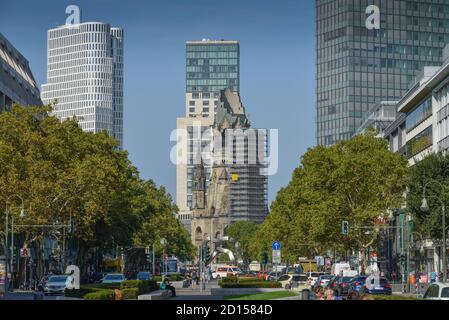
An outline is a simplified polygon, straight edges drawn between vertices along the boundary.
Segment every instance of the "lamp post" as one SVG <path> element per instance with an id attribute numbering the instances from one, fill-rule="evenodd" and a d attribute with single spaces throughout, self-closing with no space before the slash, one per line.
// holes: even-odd
<path id="1" fill-rule="evenodd" d="M 160 241 L 160 243 L 163 247 L 162 264 L 162 274 L 165 275 L 166 271 L 165 254 L 167 242 L 168 241 L 164 238 L 163 237 Z"/>
<path id="2" fill-rule="evenodd" d="M 25 214 L 23 197 L 15 194 L 8 197 L 6 201 L 6 205 L 5 212 L 6 210 L 5 224 L 5 247 L 4 245 L 5 251 L 5 292 L 8 292 L 9 288 L 8 273 L 12 273 L 11 274 L 11 287 L 13 290 L 13 276 L 12 272 L 13 268 L 14 244 L 13 238 L 14 234 L 12 231 L 11 237 L 11 257 L 8 257 L 8 235 L 9 231 L 8 228 L 9 222 L 9 218 L 10 200 L 14 197 L 18 198 L 21 202 L 20 211 L 20 215 L 22 218 Z M 11 215 L 12 230 L 14 229 L 14 215 Z M 9 272 L 9 263 L 11 266 L 11 271 Z"/>
<path id="3" fill-rule="evenodd" d="M 445 205 L 443 201 L 440 197 L 433 195 L 435 196 L 430 196 L 436 198 L 441 203 L 442 221 L 442 257 L 443 261 L 442 262 L 443 282 L 445 283 L 447 280 L 447 262 L 446 253 L 447 249 L 446 244 L 446 220 Z M 435 183 L 439 185 L 443 190 L 445 188 L 444 187 L 440 182 L 432 180 L 433 181 L 430 181 L 424 186 L 423 191 L 423 197 L 422 201 L 421 210 L 424 212 L 429 212 L 430 210 L 426 196 L 426 188 L 429 183 Z"/>

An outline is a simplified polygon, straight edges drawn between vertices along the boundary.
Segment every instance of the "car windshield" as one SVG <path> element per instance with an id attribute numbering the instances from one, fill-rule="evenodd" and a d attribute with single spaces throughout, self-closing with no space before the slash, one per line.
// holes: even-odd
<path id="1" fill-rule="evenodd" d="M 108 275 L 104 278 L 107 280 L 122 280 L 123 278 L 123 276 L 121 275 Z"/>
<path id="2" fill-rule="evenodd" d="M 344 282 L 349 282 L 354 278 L 350 277 L 343 277 L 341 281 Z"/>
<path id="3" fill-rule="evenodd" d="M 49 282 L 65 282 L 67 278 L 67 276 L 55 276 L 51 277 L 48 281 Z"/>
<path id="4" fill-rule="evenodd" d="M 319 274 L 317 273 L 311 273 L 311 275 L 309 276 L 316 278 L 314 277 L 319 277 Z"/>
<path id="5" fill-rule="evenodd" d="M 320 276 L 320 279 L 325 280 L 329 280 L 333 278 L 333 276 L 329 275 L 324 275 Z"/>

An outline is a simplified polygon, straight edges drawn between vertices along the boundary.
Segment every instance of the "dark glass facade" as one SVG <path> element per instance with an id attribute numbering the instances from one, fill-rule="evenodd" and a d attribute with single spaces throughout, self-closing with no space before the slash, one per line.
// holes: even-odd
<path id="1" fill-rule="evenodd" d="M 323 145 L 332 145 L 338 141 L 350 139 L 358 128 L 365 114 L 375 102 L 399 100 L 407 91 L 417 75 L 421 72 L 424 66 L 437 66 L 442 64 L 442 50 L 449 41 L 449 0 L 316 0 L 316 52 L 317 74 L 317 143 Z M 366 22 L 371 13 L 365 13 L 370 5 L 376 5 L 380 11 L 380 29 L 367 29 Z"/>
<path id="2" fill-rule="evenodd" d="M 191 93 L 217 93 L 221 90 L 229 88 L 234 92 L 240 92 L 239 74 L 240 70 L 239 59 L 240 52 L 238 42 L 234 41 L 200 41 L 196 42 L 187 42 L 186 49 L 186 92 Z"/>

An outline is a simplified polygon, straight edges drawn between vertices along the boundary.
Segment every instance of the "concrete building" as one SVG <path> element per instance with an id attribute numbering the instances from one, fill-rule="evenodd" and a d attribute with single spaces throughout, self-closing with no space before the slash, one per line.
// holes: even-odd
<path id="1" fill-rule="evenodd" d="M 192 197 L 194 144 L 201 140 L 203 158 L 206 176 L 206 186 L 209 187 L 211 171 L 211 150 L 210 145 L 211 141 L 210 130 L 214 122 L 215 112 L 220 96 L 220 91 L 228 87 L 234 92 L 240 92 L 240 47 L 238 41 L 230 40 L 215 40 L 204 39 L 197 41 L 186 41 L 186 73 L 185 116 L 177 118 L 177 131 L 187 132 L 187 161 L 176 165 L 176 203 L 179 209 L 178 218 L 190 232 L 193 202 Z"/>
<path id="2" fill-rule="evenodd" d="M 316 44 L 317 84 L 317 144 L 329 146 L 341 140 L 350 139 L 362 123 L 363 119 L 373 105 L 382 101 L 397 101 L 407 92 L 410 83 L 421 71 L 424 66 L 440 66 L 442 62 L 442 52 L 445 44 L 449 42 L 449 1 L 419 0 L 371 0 L 316 0 Z"/>
<path id="3" fill-rule="evenodd" d="M 449 59 L 446 58 L 442 67 L 425 67 L 415 81 L 411 88 L 400 100 L 397 104 L 398 115 L 394 123 L 384 130 L 383 135 L 389 142 L 391 151 L 404 155 L 408 160 L 410 166 L 414 166 L 430 154 L 436 152 L 447 152 L 449 148 Z M 384 235 L 383 250 L 389 253 L 390 266 L 386 269 L 392 269 L 400 263 L 398 257 L 406 252 L 406 248 L 410 245 L 410 239 L 413 235 L 408 233 L 409 228 L 406 214 L 404 210 L 398 210 L 389 223 L 395 227 L 394 231 Z M 413 265 L 408 267 L 412 270 L 418 263 L 422 265 L 424 272 L 428 274 L 434 271 L 438 271 L 442 261 L 439 249 L 432 241 L 424 239 L 415 239 L 415 245 L 413 257 L 418 257 L 420 261 L 410 260 Z M 449 50 L 445 50 L 448 54 Z"/>
<path id="4" fill-rule="evenodd" d="M 376 131 L 381 138 L 384 134 L 384 130 L 390 126 L 396 119 L 396 106 L 397 102 L 387 102 L 383 101 L 374 105 L 365 116 L 360 127 L 357 129 L 356 134 L 361 134 L 365 132 L 369 129 L 372 129 Z"/>
<path id="5" fill-rule="evenodd" d="M 124 35 L 122 29 L 113 27 L 106 23 L 96 22 L 88 22 L 77 25 L 66 25 L 48 30 L 47 67 L 47 83 L 42 86 L 42 98 L 45 104 L 55 103 L 53 114 L 63 121 L 74 117 L 78 119 L 80 127 L 85 131 L 92 132 L 99 132 L 104 130 L 117 140 L 119 148 L 123 148 L 123 77 Z"/>
<path id="6" fill-rule="evenodd" d="M 24 106 L 29 105 L 37 106 L 42 104 L 38 87 L 32 73 L 27 60 L 6 38 L 3 34 L 0 33 L 0 112 L 11 110 L 13 103 L 17 103 Z"/>

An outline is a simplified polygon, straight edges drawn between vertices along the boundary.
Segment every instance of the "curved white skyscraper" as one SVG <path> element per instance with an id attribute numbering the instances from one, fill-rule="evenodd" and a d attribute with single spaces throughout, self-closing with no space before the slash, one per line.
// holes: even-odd
<path id="1" fill-rule="evenodd" d="M 112 28 L 108 23 L 94 22 L 87 22 L 76 25 L 64 25 L 48 31 L 47 58 L 47 83 L 42 86 L 42 99 L 44 104 L 55 103 L 54 113 L 61 121 L 75 117 L 78 119 L 80 127 L 85 131 L 94 132 L 106 131 L 118 141 L 119 147 L 123 149 L 123 51 L 124 39 L 123 30 L 119 28 Z"/>

